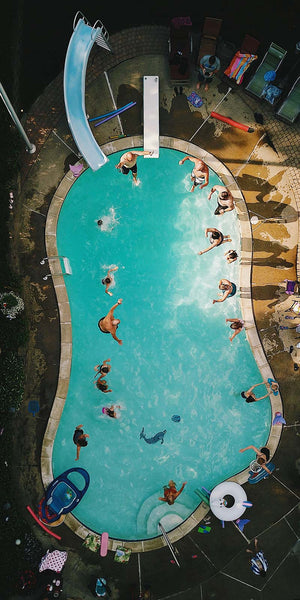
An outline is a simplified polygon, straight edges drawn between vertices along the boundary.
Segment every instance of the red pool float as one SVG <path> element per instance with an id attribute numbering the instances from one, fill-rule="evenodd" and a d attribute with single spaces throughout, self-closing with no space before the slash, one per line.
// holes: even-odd
<path id="1" fill-rule="evenodd" d="M 211 112 L 211 117 L 215 118 L 232 126 L 247 132 L 250 133 L 254 132 L 254 129 L 248 126 L 235 121 L 230 118 L 223 116 L 215 112 Z"/>

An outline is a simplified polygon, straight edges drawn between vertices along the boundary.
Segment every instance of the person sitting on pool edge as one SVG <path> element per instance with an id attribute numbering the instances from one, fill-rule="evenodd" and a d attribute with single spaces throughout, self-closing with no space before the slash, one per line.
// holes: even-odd
<path id="1" fill-rule="evenodd" d="M 110 333 L 114 339 L 118 342 L 119 345 L 122 345 L 122 340 L 118 339 L 116 335 L 116 331 L 121 320 L 114 318 L 114 311 L 118 305 L 122 304 L 122 299 L 118 299 L 117 303 L 112 307 L 106 316 L 101 318 L 98 322 L 98 326 L 101 332 L 106 333 L 106 334 Z"/>
<path id="2" fill-rule="evenodd" d="M 232 336 L 230 337 L 229 338 L 231 342 L 232 342 L 235 337 L 244 329 L 245 325 L 243 320 L 237 318 L 229 319 L 231 318 L 226 318 L 226 322 L 230 322 L 231 323 L 230 328 L 235 330 Z"/>
<path id="3" fill-rule="evenodd" d="M 90 437 L 89 436 L 88 434 L 84 434 L 83 429 L 82 430 L 83 425 L 82 424 L 77 426 L 74 432 L 73 437 L 73 441 L 74 443 L 77 447 L 76 461 L 80 459 L 79 458 L 81 447 L 84 447 L 88 445 L 86 438 Z"/>
<path id="4" fill-rule="evenodd" d="M 102 280 L 102 284 L 106 286 L 105 289 L 105 293 L 106 293 L 111 296 L 113 295 L 112 292 L 108 291 L 108 289 L 113 283 L 114 285 L 114 277 L 110 275 L 112 273 L 117 270 L 118 270 L 118 266 L 115 266 L 108 270 L 107 273 L 106 277 L 103 279 Z"/>
<path id="5" fill-rule="evenodd" d="M 247 403 L 255 402 L 263 399 L 271 395 L 272 392 L 276 392 L 278 389 L 278 384 L 276 383 L 271 385 L 267 382 L 263 382 L 256 384 L 251 387 L 246 391 L 241 391 L 241 396 L 245 399 Z M 260 385 L 266 385 L 266 386 L 270 391 L 270 392 L 258 398 L 256 398 L 255 394 L 251 391 L 256 387 Z"/>
<path id="6" fill-rule="evenodd" d="M 166 502 L 170 505 L 174 504 L 174 503 L 176 499 L 182 492 L 187 482 L 184 482 L 181 487 L 177 492 L 176 485 L 176 484 L 173 480 L 169 480 L 168 486 L 164 486 L 164 497 L 159 497 L 160 502 L 161 501 Z"/>
<path id="7" fill-rule="evenodd" d="M 218 216 L 226 212 L 232 211 L 235 207 L 234 203 L 234 199 L 231 193 L 227 187 L 219 185 L 214 185 L 209 193 L 208 200 L 210 200 L 212 195 L 216 190 L 218 194 L 217 205 L 216 211 L 215 209 L 214 214 Z"/>
<path id="8" fill-rule="evenodd" d="M 199 256 L 207 252 L 215 247 L 227 242 L 231 242 L 230 235 L 223 235 L 222 232 L 215 228 L 206 228 L 205 231 L 205 236 L 208 237 L 208 233 L 210 233 L 210 246 L 202 251 L 198 252 Z"/>
<path id="9" fill-rule="evenodd" d="M 209 171 L 207 165 L 200 159 L 189 156 L 185 156 L 184 158 L 179 161 L 179 165 L 183 165 L 186 160 L 189 160 L 194 163 L 194 167 L 191 173 L 191 179 L 193 183 L 192 187 L 190 191 L 194 193 L 195 187 L 199 186 L 201 189 L 207 186 L 209 181 Z"/>
<path id="10" fill-rule="evenodd" d="M 227 297 L 232 297 L 235 295 L 236 291 L 236 285 L 232 282 L 226 279 L 221 279 L 219 283 L 219 289 L 222 290 L 222 294 L 219 294 L 219 296 L 223 296 L 222 297 L 216 300 L 216 299 L 213 300 L 213 304 L 218 302 L 223 302 L 225 301 Z"/>
<path id="11" fill-rule="evenodd" d="M 256 461 L 261 467 L 262 468 L 270 474 L 271 474 L 271 472 L 268 468 L 267 466 L 266 466 L 270 459 L 270 450 L 266 447 L 262 447 L 259 451 L 255 446 L 251 445 L 247 447 L 239 450 L 240 454 L 249 449 L 253 449 L 256 453 Z"/>
<path id="12" fill-rule="evenodd" d="M 137 179 L 137 160 L 138 156 L 151 155 L 153 154 L 153 151 L 139 151 L 135 150 L 133 151 L 126 152 L 120 157 L 120 162 L 116 165 L 116 169 L 121 170 L 122 174 L 128 175 L 129 171 L 132 172 L 134 184 L 136 185 L 138 184 Z"/>

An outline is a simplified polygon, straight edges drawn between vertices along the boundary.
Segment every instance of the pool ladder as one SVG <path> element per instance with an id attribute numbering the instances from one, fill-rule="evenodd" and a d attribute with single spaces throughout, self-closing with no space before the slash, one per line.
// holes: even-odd
<path id="1" fill-rule="evenodd" d="M 64 271 L 57 273 L 50 273 L 44 276 L 42 280 L 46 280 L 49 278 L 47 277 L 56 276 L 71 275 L 72 271 L 69 259 L 67 257 L 63 256 L 52 256 L 50 257 L 44 257 L 40 262 L 41 265 L 44 265 L 46 261 L 55 260 L 59 259 L 58 260 L 62 259 L 64 270 Z"/>

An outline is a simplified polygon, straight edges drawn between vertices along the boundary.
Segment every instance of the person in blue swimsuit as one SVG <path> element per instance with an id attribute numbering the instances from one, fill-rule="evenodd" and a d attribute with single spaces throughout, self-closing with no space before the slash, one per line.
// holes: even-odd
<path id="1" fill-rule="evenodd" d="M 226 279 L 221 279 L 219 283 L 219 288 L 222 292 L 222 296 L 220 293 L 219 295 L 221 296 L 219 299 L 215 299 L 213 300 L 213 304 L 218 302 L 223 302 L 229 297 L 233 297 L 236 293 L 236 285 L 232 282 Z"/>

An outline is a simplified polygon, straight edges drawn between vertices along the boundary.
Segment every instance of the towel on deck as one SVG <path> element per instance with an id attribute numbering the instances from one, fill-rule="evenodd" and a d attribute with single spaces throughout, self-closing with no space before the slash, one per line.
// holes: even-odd
<path id="1" fill-rule="evenodd" d="M 39 572 L 43 572 L 45 570 L 51 570 L 60 573 L 67 559 L 68 554 L 64 551 L 60 551 L 56 550 L 51 552 L 48 549 L 46 555 L 43 556 L 39 565 Z"/>
<path id="2" fill-rule="evenodd" d="M 237 84 L 241 84 L 245 73 L 248 68 L 252 62 L 258 58 L 258 55 L 248 54 L 242 54 L 239 50 L 234 56 L 231 62 L 227 68 L 223 73 L 232 79 L 235 79 Z"/>

